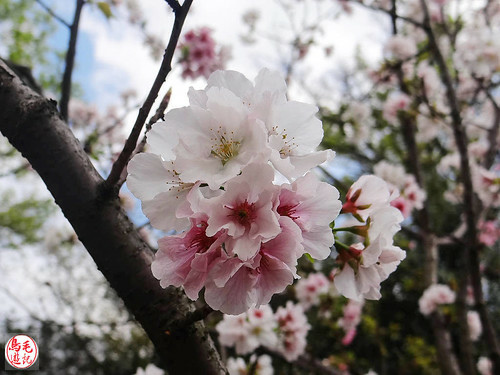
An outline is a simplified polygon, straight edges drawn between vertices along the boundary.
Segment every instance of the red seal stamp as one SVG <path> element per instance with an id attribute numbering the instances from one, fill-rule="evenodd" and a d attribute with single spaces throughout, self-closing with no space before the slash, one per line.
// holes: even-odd
<path id="1" fill-rule="evenodd" d="M 5 347 L 5 357 L 8 363 L 13 367 L 17 369 L 24 369 L 28 368 L 33 365 L 36 361 L 38 357 L 38 347 L 34 339 L 26 335 L 20 334 L 12 337 L 7 343 Z"/>

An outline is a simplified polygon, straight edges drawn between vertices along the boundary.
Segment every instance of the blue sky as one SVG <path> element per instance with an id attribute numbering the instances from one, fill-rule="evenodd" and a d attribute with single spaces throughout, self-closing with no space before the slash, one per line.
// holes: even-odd
<path id="1" fill-rule="evenodd" d="M 98 107 L 104 110 L 106 106 L 117 103 L 120 92 L 133 88 L 139 93 L 139 98 L 146 96 L 160 63 L 152 59 L 137 26 L 133 26 L 122 19 L 127 15 L 120 9 L 113 19 L 107 20 L 93 4 L 85 5 L 82 15 L 74 74 L 74 80 L 83 87 L 85 101 L 97 103 Z M 232 48 L 232 58 L 228 65 L 229 69 L 239 70 L 252 79 L 262 67 L 280 69 L 283 65 L 283 59 L 286 55 L 286 47 L 278 45 L 267 38 L 259 38 L 257 43 L 250 45 L 243 44 L 240 37 L 245 29 L 241 20 L 242 13 L 250 9 L 257 9 L 261 16 L 258 26 L 260 34 L 277 35 L 285 39 L 290 39 L 290 28 L 284 11 L 274 2 L 266 0 L 245 0 L 228 2 L 221 0 L 202 1 L 195 0 L 184 27 L 184 31 L 194 27 L 207 26 L 213 29 L 215 40 Z M 317 42 L 324 45 L 329 44 L 335 45 L 334 56 L 327 60 L 318 50 L 310 53 L 318 72 L 338 66 L 352 63 L 354 50 L 357 43 L 363 43 L 363 50 L 375 59 L 381 54 L 379 45 L 385 37 L 378 24 L 379 20 L 370 13 L 360 12 L 353 17 L 342 17 L 324 25 L 325 36 L 318 36 Z M 155 0 L 143 0 L 138 2 L 147 21 L 147 30 L 163 39 L 167 43 L 173 19 L 172 13 L 165 1 Z M 174 63 L 174 70 L 167 80 L 166 86 L 175 86 L 171 106 L 181 106 L 187 103 L 186 94 L 189 86 L 193 85 L 201 89 L 204 85 L 204 80 L 186 82 L 180 79 L 180 72 Z M 62 0 L 45 0 L 47 4 L 69 22 L 73 21 L 74 1 Z M 69 36 L 66 28 L 60 25 L 51 43 L 63 50 L 67 44 Z M 292 96 L 301 100 L 307 100 L 297 87 L 291 87 Z"/>

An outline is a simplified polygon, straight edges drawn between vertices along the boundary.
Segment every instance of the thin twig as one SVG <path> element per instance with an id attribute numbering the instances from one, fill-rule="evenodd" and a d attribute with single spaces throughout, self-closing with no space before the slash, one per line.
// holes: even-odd
<path id="1" fill-rule="evenodd" d="M 318 165 L 317 168 L 321 170 L 321 171 L 327 178 L 327 179 L 331 180 L 332 184 L 333 185 L 337 187 L 343 192 L 347 192 L 348 188 L 345 184 L 332 175 L 326 168 L 320 165 Z"/>
<path id="2" fill-rule="evenodd" d="M 146 126 L 146 133 L 141 141 L 135 150 L 132 156 L 138 153 L 143 151 L 146 143 L 146 135 L 154 124 L 164 117 L 165 112 L 169 104 L 172 92 L 170 88 L 164 96 L 157 109 L 155 115 L 150 118 L 150 120 Z"/>
<path id="3" fill-rule="evenodd" d="M 361 0 L 347 0 L 349 1 L 357 4 L 365 8 L 373 10 L 378 11 L 391 15 L 391 10 L 390 10 L 372 5 L 363 3 L 363 1 Z M 423 24 L 411 18 L 399 15 L 396 14 L 396 18 L 402 20 L 420 28 L 423 28 Z"/>
<path id="4" fill-rule="evenodd" d="M 34 0 L 43 8 L 55 19 L 61 23 L 68 28 L 71 28 L 71 25 L 61 17 L 55 13 L 52 9 L 40 0 Z"/>
<path id="5" fill-rule="evenodd" d="M 68 108 L 71 95 L 72 74 L 76 52 L 76 48 L 81 12 L 86 0 L 76 0 L 76 5 L 74 17 L 72 25 L 70 27 L 70 37 L 65 62 L 65 68 L 61 85 L 61 97 L 59 105 L 61 116 L 67 123 L 68 119 Z"/>
<path id="6" fill-rule="evenodd" d="M 497 140 L 500 129 L 500 106 L 487 88 L 483 88 L 486 94 L 488 99 L 493 106 L 495 113 L 492 126 L 488 130 L 488 134 L 489 146 L 487 151 L 485 155 L 483 166 L 488 169 L 492 166 L 495 160 L 498 153 L 498 147 Z"/>
<path id="7" fill-rule="evenodd" d="M 144 135 L 140 143 L 136 147 L 132 154 L 131 153 L 130 159 L 137 154 L 143 151 L 146 144 L 147 138 L 147 134 L 151 128 L 153 124 L 154 124 L 164 117 L 164 114 L 168 106 L 171 96 L 172 91 L 170 88 L 164 96 L 157 109 L 155 115 L 152 116 L 149 121 L 146 125 L 146 130 Z M 127 177 L 127 168 L 123 168 L 120 178 L 116 184 L 116 188 L 119 190 L 124 183 Z"/>
<path id="8" fill-rule="evenodd" d="M 110 174 L 105 182 L 105 190 L 114 190 L 119 181 L 123 171 L 128 163 L 137 143 L 141 131 L 153 104 L 156 99 L 161 88 L 168 74 L 171 70 L 171 64 L 173 57 L 182 28 L 185 19 L 193 0 L 185 0 L 184 4 L 175 14 L 175 18 L 170 39 L 164 54 L 163 60 L 155 80 L 144 104 L 139 110 L 138 115 L 132 130 L 125 144 L 123 149 L 118 158 L 113 165 Z"/>

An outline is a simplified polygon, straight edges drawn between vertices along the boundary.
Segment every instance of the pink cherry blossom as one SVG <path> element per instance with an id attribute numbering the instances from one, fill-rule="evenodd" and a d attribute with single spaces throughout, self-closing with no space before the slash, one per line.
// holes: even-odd
<path id="1" fill-rule="evenodd" d="M 406 253 L 398 247 L 393 245 L 393 236 L 400 228 L 399 224 L 403 219 L 401 213 L 395 207 L 385 206 L 372 213 L 366 225 L 358 230 L 367 238 L 369 245 L 365 247 L 364 243 L 355 243 L 348 249 L 338 248 L 339 254 L 337 258 L 338 267 L 334 272 L 334 282 L 337 289 L 345 297 L 359 301 L 363 298 L 370 299 L 377 299 L 381 298 L 380 289 L 380 283 L 386 279 L 390 273 L 394 272 L 402 260 L 406 257 Z"/>
<path id="2" fill-rule="evenodd" d="M 304 353 L 306 345 L 306 337 L 310 327 L 304 314 L 302 306 L 293 304 L 293 302 L 288 301 L 285 307 L 279 307 L 276 312 L 275 316 L 278 323 L 278 339 L 279 337 L 278 349 L 285 357 L 289 361 L 295 361 L 300 355 Z"/>
<path id="3" fill-rule="evenodd" d="M 164 237 L 158 241 L 159 248 L 151 267 L 154 276 L 160 280 L 160 286 L 165 287 L 172 285 L 177 287 L 183 286 L 188 296 L 192 299 L 197 299 L 199 291 L 203 286 L 209 271 L 215 261 L 224 255 L 221 246 L 226 237 L 222 231 L 210 237 L 206 236 L 207 217 L 196 219 L 191 219 L 192 225 L 190 230 L 180 235 Z"/>
<path id="4" fill-rule="evenodd" d="M 320 296 L 328 293 L 330 283 L 324 274 L 320 273 L 310 273 L 307 278 L 303 278 L 299 280 L 295 286 L 296 297 L 305 310 L 309 309 L 311 306 L 318 305 L 320 301 Z"/>
<path id="5" fill-rule="evenodd" d="M 398 92 L 393 92 L 387 99 L 384 104 L 383 109 L 383 115 L 386 120 L 392 124 L 396 124 L 398 121 L 398 113 L 401 111 L 406 111 L 409 107 L 411 100 L 406 94 Z"/>
<path id="6" fill-rule="evenodd" d="M 294 179 L 304 174 L 312 168 L 334 157 L 334 152 L 330 150 L 316 151 L 323 136 L 321 121 L 315 116 L 318 110 L 316 106 L 286 99 L 286 83 L 280 74 L 263 68 L 255 79 L 255 86 L 246 77 L 239 73 L 231 71 L 217 71 L 210 76 L 207 88 L 203 91 L 191 90 L 190 95 L 190 101 L 202 107 L 206 107 L 206 92 L 213 88 L 226 89 L 230 91 L 239 98 L 240 102 L 247 107 L 251 118 L 263 123 L 267 130 L 267 144 L 271 151 L 270 161 L 277 170 L 289 179 Z"/>
<path id="7" fill-rule="evenodd" d="M 205 295 L 206 302 L 214 309 L 219 310 L 227 314 L 238 314 L 254 306 L 258 306 L 269 302 L 273 294 L 281 292 L 297 278 L 296 267 L 298 254 L 302 254 L 303 248 L 300 242 L 301 235 L 299 229 L 290 218 L 282 216 L 279 220 L 281 228 L 281 233 L 273 239 L 261 244 L 260 250 L 253 258 L 243 261 L 236 257 L 222 259 L 212 270 L 210 276 L 211 282 L 206 284 Z"/>
<path id="8" fill-rule="evenodd" d="M 361 321 L 361 314 L 364 303 L 363 301 L 359 302 L 354 300 L 349 300 L 347 304 L 343 308 L 343 317 L 339 319 L 337 323 L 340 327 L 344 329 L 345 335 L 342 340 L 342 345 L 349 345 L 353 340 L 357 333 L 356 328 Z"/>
<path id="9" fill-rule="evenodd" d="M 281 230 L 278 221 L 279 216 L 273 207 L 278 191 L 277 186 L 272 184 L 274 173 L 273 169 L 268 165 L 252 164 L 243 169 L 241 175 L 234 178 L 227 183 L 224 194 L 204 201 L 203 206 L 209 217 L 208 222 L 207 233 L 210 237 L 220 230 L 225 229 L 230 237 L 227 242 L 232 254 L 237 255 L 241 260 L 245 261 L 253 257 L 259 250 L 263 241 L 267 241 L 277 236 Z"/>
<path id="10" fill-rule="evenodd" d="M 163 370 L 157 367 L 153 364 L 148 364 L 144 369 L 140 368 L 138 368 L 135 374 L 136 375 L 164 375 L 165 373 Z"/>
<path id="11" fill-rule="evenodd" d="M 424 315 L 429 315 L 437 309 L 438 305 L 454 303 L 455 299 L 455 293 L 446 285 L 438 284 L 434 284 L 427 288 L 419 300 L 419 308 L 420 312 Z"/>
<path id="12" fill-rule="evenodd" d="M 334 243 L 334 238 L 332 232 L 329 227 L 330 223 L 335 220 L 341 208 L 341 203 L 339 200 L 339 193 L 336 188 L 324 182 L 320 182 L 316 176 L 311 172 L 306 175 L 299 178 L 291 184 L 286 184 L 282 185 L 279 195 L 279 203 L 277 207 L 277 212 L 282 216 L 288 216 L 298 225 L 302 232 L 304 251 L 310 254 L 313 259 L 324 259 L 329 256 L 331 247 Z"/>
<path id="13" fill-rule="evenodd" d="M 227 89 L 214 87 L 208 90 L 207 97 L 206 109 L 197 106 L 193 106 L 172 110 L 165 115 L 165 122 L 169 124 L 170 133 L 178 141 L 173 149 L 175 156 L 175 167 L 180 179 L 186 182 L 195 182 L 200 181 L 208 184 L 211 189 L 215 190 L 230 179 L 238 175 L 245 166 L 251 163 L 266 162 L 269 158 L 271 150 L 266 144 L 267 134 L 262 122 L 250 118 L 247 109 L 235 95 Z"/>
<path id="14" fill-rule="evenodd" d="M 489 358 L 487 357 L 481 356 L 483 357 L 480 357 L 477 363 L 477 367 L 478 371 L 481 375 L 493 375 L 493 365 Z"/>
<path id="15" fill-rule="evenodd" d="M 356 328 L 351 328 L 353 329 L 348 330 L 345 335 L 342 339 L 341 341 L 342 345 L 346 346 L 351 344 L 355 337 L 357 333 L 357 332 Z"/>
<path id="16" fill-rule="evenodd" d="M 244 313 L 237 315 L 225 315 L 222 321 L 217 324 L 216 329 L 219 334 L 219 338 L 218 339 L 221 345 L 228 346 L 235 346 L 236 352 L 239 354 L 244 354 L 249 353 L 256 349 L 259 345 L 259 342 L 256 336 L 249 335 L 250 327 L 249 322 L 248 324 L 246 313 Z"/>
<path id="17" fill-rule="evenodd" d="M 229 346 L 235 346 L 237 354 L 246 354 L 251 352 L 261 345 L 269 347 L 274 347 L 277 342 L 277 337 L 275 331 L 277 325 L 271 308 L 267 305 L 264 305 L 259 308 L 254 308 L 245 313 L 235 316 L 229 315 L 225 315 L 222 321 L 217 324 L 216 329 L 219 334 L 219 341 L 222 345 Z"/>
<path id="18" fill-rule="evenodd" d="M 127 169 L 129 174 L 127 180 L 127 186 L 134 195 L 142 201 L 142 207 L 145 214 L 150 220 L 153 226 L 158 229 L 167 230 L 181 230 L 186 228 L 190 224 L 188 220 L 177 215 L 183 208 L 182 206 L 186 204 L 186 198 L 188 193 L 193 186 L 193 183 L 186 183 L 181 180 L 175 170 L 175 165 L 173 161 L 165 161 L 160 155 L 152 153 L 139 153 L 129 163 Z"/>
<path id="19" fill-rule="evenodd" d="M 352 184 L 347 193 L 345 202 L 342 207 L 342 213 L 351 213 L 357 217 L 361 221 L 366 221 L 370 214 L 379 208 L 389 204 L 391 196 L 387 183 L 380 178 L 373 175 L 362 175 L 357 181 Z"/>
<path id="20" fill-rule="evenodd" d="M 413 209 L 422 209 L 426 196 L 425 192 L 417 183 L 414 176 L 406 173 L 402 166 L 389 163 L 385 161 L 381 161 L 374 166 L 375 175 L 385 180 L 388 184 L 391 195 L 390 204 L 400 210 L 405 218 L 409 217 Z"/>
<path id="21" fill-rule="evenodd" d="M 493 246 L 497 242 L 500 237 L 500 227 L 497 221 L 489 221 L 481 222 L 479 225 L 479 241 L 487 246 Z"/>
<path id="22" fill-rule="evenodd" d="M 236 358 L 228 357 L 227 368 L 229 375 L 247 375 L 251 374 L 250 369 L 256 361 L 255 368 L 253 374 L 258 375 L 274 375 L 274 370 L 272 366 L 272 360 L 270 356 L 266 355 L 261 355 L 257 359 L 255 355 L 251 355 L 248 365 L 244 359 L 240 357 Z"/>
<path id="23" fill-rule="evenodd" d="M 473 341 L 477 341 L 481 335 L 482 333 L 482 326 L 479 314 L 475 311 L 469 311 L 467 314 L 467 319 L 469 331 L 470 339 Z"/>
<path id="24" fill-rule="evenodd" d="M 180 61 L 183 70 L 182 74 L 183 78 L 190 78 L 195 79 L 202 76 L 206 78 L 213 72 L 219 69 L 223 69 L 226 63 L 228 55 L 226 51 L 222 48 L 217 49 L 216 43 L 212 37 L 212 32 L 210 28 L 203 27 L 198 29 L 188 31 L 184 36 L 179 45 L 182 54 Z"/>
<path id="25" fill-rule="evenodd" d="M 414 40 L 408 36 L 398 35 L 393 35 L 385 45 L 385 51 L 392 57 L 399 60 L 404 60 L 414 56 L 417 52 L 417 48 Z"/>
<path id="26" fill-rule="evenodd" d="M 343 308 L 343 317 L 338 320 L 338 325 L 343 328 L 346 332 L 357 326 L 361 321 L 361 314 L 364 303 L 364 301 L 349 300 L 347 304 Z"/>
<path id="27" fill-rule="evenodd" d="M 401 196 L 391 201 L 390 205 L 400 210 L 402 214 L 405 218 L 411 215 L 411 206 L 407 200 L 403 197 Z"/>

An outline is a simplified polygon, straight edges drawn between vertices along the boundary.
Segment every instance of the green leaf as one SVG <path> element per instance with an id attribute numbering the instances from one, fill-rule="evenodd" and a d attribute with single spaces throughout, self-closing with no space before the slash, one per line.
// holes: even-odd
<path id="1" fill-rule="evenodd" d="M 109 3 L 101 1 L 97 3 L 98 8 L 99 8 L 106 18 L 110 18 L 113 16 L 112 13 Z"/>
<path id="2" fill-rule="evenodd" d="M 315 261 L 309 253 L 306 253 L 304 254 L 306 258 L 307 259 L 312 263 L 316 262 Z"/>

